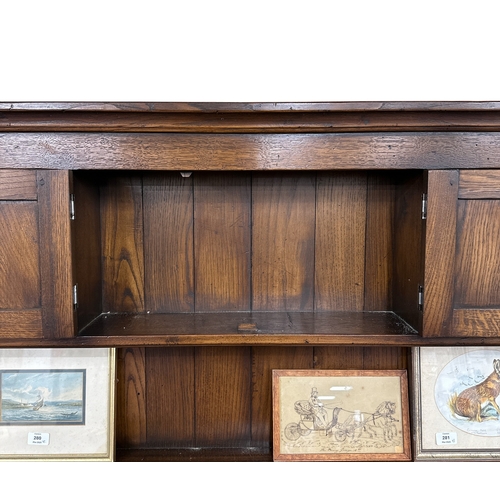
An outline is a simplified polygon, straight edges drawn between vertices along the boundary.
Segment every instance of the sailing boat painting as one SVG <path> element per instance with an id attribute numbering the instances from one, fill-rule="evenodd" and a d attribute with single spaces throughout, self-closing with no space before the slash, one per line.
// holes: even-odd
<path id="1" fill-rule="evenodd" d="M 0 425 L 85 425 L 85 403 L 86 369 L 77 370 L 0 370 Z"/>

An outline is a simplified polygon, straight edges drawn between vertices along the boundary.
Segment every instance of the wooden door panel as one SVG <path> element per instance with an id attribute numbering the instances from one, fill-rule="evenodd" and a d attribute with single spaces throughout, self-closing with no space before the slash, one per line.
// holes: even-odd
<path id="1" fill-rule="evenodd" d="M 0 202 L 0 232 L 2 242 L 0 246 L 0 292 L 0 309 L 11 309 L 15 310 L 36 308 L 40 306 L 40 269 L 38 253 L 39 244 L 38 223 L 38 208 L 36 202 Z"/>
<path id="2" fill-rule="evenodd" d="M 455 300 L 455 308 L 474 307 L 489 307 L 500 308 L 500 200 L 460 200 L 458 206 L 458 217 Z"/>
<path id="3" fill-rule="evenodd" d="M 36 172 L 32 170 L 25 170 L 3 169 L 0 172 L 0 200 L 37 200 Z"/>
<path id="4" fill-rule="evenodd" d="M 463 170 L 460 172 L 459 193 L 459 198 L 464 199 L 500 199 L 500 170 Z"/>
<path id="5" fill-rule="evenodd" d="M 1 169 L 0 177 L 0 338 L 58 338 L 74 336 L 74 320 L 72 294 L 73 286 L 69 205 L 70 174 L 66 171 L 16 171 Z"/>
<path id="6" fill-rule="evenodd" d="M 427 213 L 425 247 L 424 299 L 423 336 L 428 337 L 451 336 L 453 331 L 451 325 L 452 321 L 456 228 L 458 185 L 459 172 L 457 170 L 443 171 L 436 170 L 428 172 Z"/>
<path id="7" fill-rule="evenodd" d="M 32 171 L 18 171 L 5 169 L 0 171 L 0 338 L 40 338 L 42 333 L 41 291 L 39 251 L 40 240 L 38 222 L 39 217 L 36 184 L 36 173 Z"/>
<path id="8" fill-rule="evenodd" d="M 429 199 L 437 200 L 434 207 L 429 200 L 426 242 L 426 272 L 424 316 L 424 336 L 489 337 L 500 337 L 500 177 L 496 171 L 486 170 L 459 171 L 458 186 L 453 178 L 453 189 L 446 180 L 447 171 L 429 171 Z"/>

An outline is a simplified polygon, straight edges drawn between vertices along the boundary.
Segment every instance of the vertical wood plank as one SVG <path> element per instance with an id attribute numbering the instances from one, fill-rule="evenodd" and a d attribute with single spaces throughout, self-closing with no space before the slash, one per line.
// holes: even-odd
<path id="1" fill-rule="evenodd" d="M 293 311 L 298 310 L 307 311 L 313 309 L 315 192 L 315 180 L 313 176 L 290 173 L 256 174 L 253 180 L 253 194 L 252 270 L 253 310 L 282 310 Z"/>
<path id="2" fill-rule="evenodd" d="M 318 174 L 317 187 L 316 247 L 315 258 L 315 309 L 319 311 L 335 310 L 344 311 L 362 311 L 364 306 L 365 244 L 367 183 L 366 174 L 350 173 Z"/>
<path id="3" fill-rule="evenodd" d="M 42 315 L 44 338 L 66 338 L 74 336 L 75 330 L 72 295 L 73 283 L 70 221 L 69 210 L 69 197 L 70 187 L 69 172 L 64 170 L 39 170 L 37 174 L 39 209 L 40 261 L 42 300 Z"/>
<path id="4" fill-rule="evenodd" d="M 363 369 L 364 357 L 363 347 L 355 347 L 333 346 L 327 347 L 319 346 L 314 348 L 314 369 L 355 370 Z"/>
<path id="5" fill-rule="evenodd" d="M 252 446 L 259 447 L 268 447 L 272 439 L 272 369 L 311 369 L 313 365 L 313 347 L 253 347 L 252 352 L 252 434 Z"/>
<path id="6" fill-rule="evenodd" d="M 146 425 L 146 393 L 145 348 L 124 348 L 117 350 L 117 382 L 116 443 L 117 448 L 129 448 L 145 446 L 147 442 Z"/>
<path id="7" fill-rule="evenodd" d="M 193 203 L 193 178 L 183 178 L 178 172 L 159 174 L 146 174 L 143 179 L 144 187 L 144 221 L 146 310 L 157 313 L 178 312 L 194 312 Z"/>
<path id="8" fill-rule="evenodd" d="M 395 185 L 391 176 L 377 172 L 368 174 L 366 234 L 364 301 L 364 310 L 371 311 L 387 311 L 392 310 L 392 286 L 393 264 L 394 222 L 395 198 Z"/>
<path id="9" fill-rule="evenodd" d="M 460 200 L 458 204 L 456 274 L 455 296 L 454 303 L 455 308 L 468 307 L 500 307 L 500 201 L 494 200 L 478 200 L 464 201 Z"/>
<path id="10" fill-rule="evenodd" d="M 251 248 L 250 223 L 251 190 L 250 175 L 242 173 L 205 174 L 194 173 L 194 208 L 195 302 L 197 311 L 241 311 L 250 309 L 250 252 Z"/>
<path id="11" fill-rule="evenodd" d="M 196 413 L 196 445 L 208 447 L 236 447 L 249 446 L 251 441 L 251 347 L 200 347 L 195 349 L 196 353 L 195 387 Z"/>
<path id="12" fill-rule="evenodd" d="M 452 334 L 452 316 L 454 289 L 454 283 L 457 219 L 458 171 L 454 170 L 447 171 L 433 170 L 428 172 L 428 199 L 425 256 L 425 283 L 424 287 L 425 297 L 423 324 L 423 337 L 429 337 L 448 336 Z"/>
<path id="13" fill-rule="evenodd" d="M 16 310 L 40 307 L 39 233 L 38 228 L 38 212 L 36 202 L 1 202 L 0 207 L 0 284 L 0 309 L 12 309 Z"/>
<path id="14" fill-rule="evenodd" d="M 365 347 L 363 350 L 363 369 L 368 370 L 384 370 L 407 369 L 408 352 L 406 348 L 394 347 Z"/>
<path id="15" fill-rule="evenodd" d="M 170 448 L 195 446 L 195 390 L 194 367 L 194 348 L 172 347 L 174 348 L 146 348 L 146 375 L 147 385 L 146 389 L 147 441 L 149 447 L 159 447 Z M 197 384 L 196 393 L 203 389 Z"/>
<path id="16" fill-rule="evenodd" d="M 101 188 L 101 204 L 103 260 L 103 310 L 114 312 L 143 312 L 145 308 L 144 301 L 144 270 L 143 237 L 142 186 L 141 178 L 137 175 L 118 173 L 109 174 L 106 182 Z"/>

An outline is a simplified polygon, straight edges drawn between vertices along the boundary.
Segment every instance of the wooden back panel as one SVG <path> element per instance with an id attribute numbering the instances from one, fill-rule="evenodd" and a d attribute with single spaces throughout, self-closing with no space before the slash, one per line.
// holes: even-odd
<path id="1" fill-rule="evenodd" d="M 407 369 L 407 349 L 392 347 L 225 347 L 195 348 L 170 347 L 166 348 L 131 348 L 118 350 L 117 433 L 118 457 L 127 455 L 127 450 L 163 448 L 168 455 L 168 449 L 189 448 L 236 448 L 255 447 L 269 455 L 272 441 L 272 386 L 271 375 L 273 369 Z M 205 451 L 205 459 L 210 453 Z"/>
<path id="2" fill-rule="evenodd" d="M 308 172 L 254 173 L 237 172 L 213 173 L 194 172 L 190 177 L 183 177 L 177 172 L 157 172 L 131 177 L 127 174 L 109 174 L 101 190 L 101 212 L 103 259 L 103 311 L 150 313 L 232 311 L 337 311 L 392 310 L 392 273 L 394 256 L 396 179 L 387 173 Z M 408 227 L 398 227 L 397 237 L 402 240 L 407 236 Z"/>

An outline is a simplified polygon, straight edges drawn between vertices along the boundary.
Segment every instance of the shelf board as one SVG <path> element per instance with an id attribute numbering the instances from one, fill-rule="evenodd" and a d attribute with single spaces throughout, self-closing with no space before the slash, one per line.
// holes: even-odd
<path id="1" fill-rule="evenodd" d="M 475 337 L 423 337 L 393 312 L 218 312 L 214 313 L 123 314 L 101 314 L 73 338 L 48 338 L 44 339 L 0 338 L 0 347 L 114 347 L 118 348 L 137 347 L 211 346 L 395 346 L 403 347 L 440 346 L 498 345 L 498 337 L 479 338 Z M 246 325 L 242 330 L 238 330 L 238 325 Z M 248 327 L 255 323 L 254 330 Z"/>
<path id="2" fill-rule="evenodd" d="M 417 335 L 417 332 L 393 312 L 229 312 L 217 313 L 128 314 L 102 314 L 79 333 L 79 338 L 93 338 L 95 343 L 111 343 L 122 346 L 135 345 L 161 346 L 166 345 L 313 345 L 342 343 L 353 344 L 393 344 L 396 338 Z"/>
<path id="3" fill-rule="evenodd" d="M 242 461 L 247 462 L 267 462 L 272 461 L 272 455 L 269 448 L 191 448 L 170 449 L 122 449 L 118 448 L 116 451 L 116 461 L 119 462 L 238 462 Z"/>

